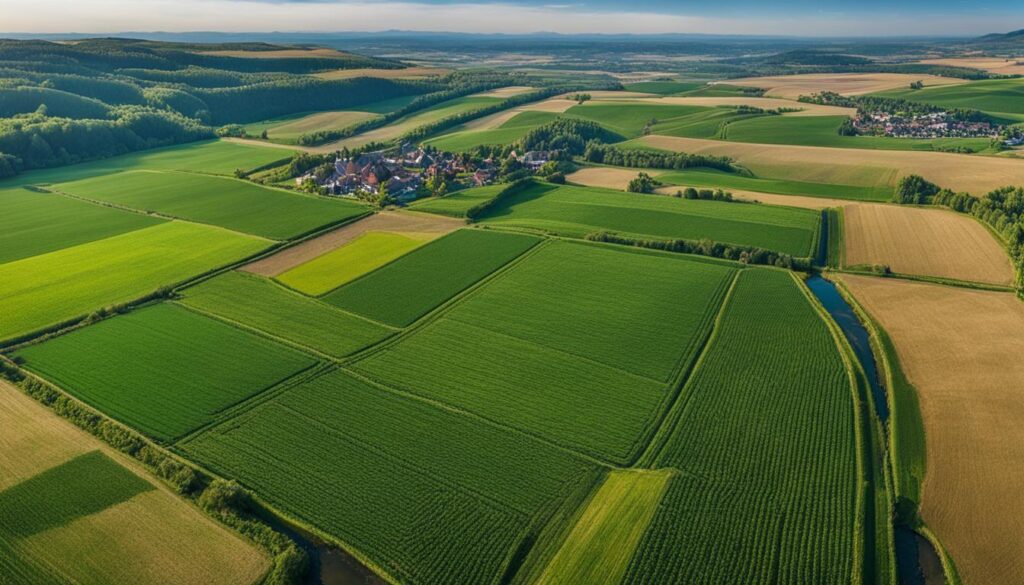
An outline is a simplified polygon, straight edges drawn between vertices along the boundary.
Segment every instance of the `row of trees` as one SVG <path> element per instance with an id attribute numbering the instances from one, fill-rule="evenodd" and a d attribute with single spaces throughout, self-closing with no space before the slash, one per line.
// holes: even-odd
<path id="1" fill-rule="evenodd" d="M 748 264 L 768 265 L 803 271 L 811 270 L 811 258 L 800 258 L 755 247 L 724 244 L 705 239 L 697 241 L 680 239 L 668 240 L 650 240 L 630 237 L 608 232 L 595 232 L 587 235 L 586 240 L 610 243 L 681 253 L 694 254 L 737 261 Z"/>
<path id="2" fill-rule="evenodd" d="M 582 156 L 586 161 L 595 163 L 636 168 L 679 169 L 702 167 L 710 168 L 730 172 L 736 172 L 740 171 L 729 158 L 709 155 L 635 150 L 623 150 L 614 146 L 592 142 L 587 145 Z"/>

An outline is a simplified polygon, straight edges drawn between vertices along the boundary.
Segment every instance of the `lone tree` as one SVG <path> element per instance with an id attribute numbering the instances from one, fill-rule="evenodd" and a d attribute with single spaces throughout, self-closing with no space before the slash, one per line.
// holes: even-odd
<path id="1" fill-rule="evenodd" d="M 627 191 L 637 193 L 652 193 L 659 183 L 653 179 L 650 175 L 645 172 L 640 172 L 636 177 L 630 181 L 627 187 Z"/>

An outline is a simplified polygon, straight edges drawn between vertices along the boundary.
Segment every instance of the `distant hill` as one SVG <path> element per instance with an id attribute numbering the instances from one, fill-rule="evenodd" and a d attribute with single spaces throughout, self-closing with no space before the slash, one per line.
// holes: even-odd
<path id="1" fill-rule="evenodd" d="M 975 40 L 974 43 L 989 44 L 1017 44 L 1024 45 L 1024 29 L 1018 30 L 1006 33 L 995 33 L 982 36 Z"/>

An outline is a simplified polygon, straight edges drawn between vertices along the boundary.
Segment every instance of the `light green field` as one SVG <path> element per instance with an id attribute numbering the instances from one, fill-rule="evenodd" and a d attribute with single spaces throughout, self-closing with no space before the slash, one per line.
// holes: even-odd
<path id="1" fill-rule="evenodd" d="M 101 411 L 159 440 L 171 441 L 209 422 L 220 412 L 314 364 L 313 357 L 174 305 L 162 304 L 124 314 L 20 350 L 15 355 L 25 361 L 25 367 L 40 374 Z"/>
<path id="2" fill-rule="evenodd" d="M 1024 78 L 1010 79 L 982 80 L 955 85 L 926 87 L 919 90 L 903 89 L 880 92 L 876 95 L 895 97 L 952 108 L 964 108 L 981 110 L 994 116 L 1024 122 Z"/>
<path id="3" fill-rule="evenodd" d="M 682 118 L 710 109 L 700 106 L 665 105 L 630 102 L 589 102 L 569 108 L 564 115 L 594 121 L 611 130 L 629 138 L 641 136 L 644 126 L 653 121 L 657 124 L 669 123 L 676 119 Z"/>
<path id="4" fill-rule="evenodd" d="M 649 93 L 661 95 L 672 95 L 699 89 L 705 86 L 704 82 L 657 81 L 656 81 L 629 83 L 623 86 L 624 90 L 631 92 Z"/>
<path id="5" fill-rule="evenodd" d="M 423 240 L 413 238 L 402 234 L 386 232 L 367 232 L 343 246 L 286 271 L 276 277 L 278 281 L 307 295 L 318 296 L 328 292 L 398 258 L 423 244 Z"/>
<path id="6" fill-rule="evenodd" d="M 67 183 L 56 184 L 53 190 L 143 211 L 149 211 L 189 220 L 216 225 L 237 231 L 279 240 L 302 235 L 327 225 L 341 222 L 367 212 L 366 206 L 339 199 L 313 196 L 264 187 L 238 179 L 179 172 L 128 171 Z"/>
<path id="7" fill-rule="evenodd" d="M 304 134 L 319 131 L 339 130 L 369 119 L 378 118 L 379 114 L 363 111 L 342 110 L 293 116 L 251 124 L 245 126 L 246 134 L 254 137 L 259 136 L 266 130 L 269 141 L 282 144 L 297 144 L 299 137 Z"/>
<path id="8" fill-rule="evenodd" d="M 467 152 L 483 145 L 507 145 L 519 140 L 531 130 L 550 122 L 559 117 L 558 113 L 537 111 L 525 111 L 517 114 L 497 128 L 482 130 L 476 130 L 459 127 L 450 132 L 428 140 L 424 143 L 444 151 L 455 152 Z"/>
<path id="9" fill-rule="evenodd" d="M 392 332 L 386 328 L 287 289 L 268 279 L 247 273 L 231 271 L 186 290 L 182 303 L 186 305 L 259 330 L 273 336 L 306 346 L 335 357 L 343 357 L 387 337 Z M 404 302 L 401 298 L 393 295 L 392 291 L 386 291 L 379 301 Z"/>
<path id="10" fill-rule="evenodd" d="M 41 193 L 18 188 L 0 190 L 0 206 L 3 228 L 0 232 L 0 264 L 97 240 L 154 225 L 163 221 L 159 218 L 118 210 L 48 193 Z"/>
<path id="11" fill-rule="evenodd" d="M 495 184 L 479 187 L 475 187 L 458 191 L 439 198 L 428 198 L 415 202 L 412 206 L 416 211 L 420 211 L 461 218 L 465 217 L 468 210 L 477 205 L 493 199 L 498 193 L 508 186 L 507 184 Z"/>
<path id="12" fill-rule="evenodd" d="M 736 108 L 722 107 L 714 107 L 670 120 L 658 123 L 652 127 L 652 133 L 663 135 L 696 138 L 718 138 L 722 136 L 724 130 L 729 124 L 746 119 L 762 117 L 764 114 L 746 113 L 739 113 Z"/>
<path id="13" fill-rule="evenodd" d="M 373 142 L 384 142 L 393 140 L 419 127 L 456 115 L 480 109 L 501 102 L 502 98 L 486 96 L 467 96 L 443 102 L 429 108 L 414 113 L 399 119 L 385 126 L 347 138 L 341 140 L 330 145 L 338 148 L 345 146 L 351 148 L 361 146 Z"/>
<path id="14" fill-rule="evenodd" d="M 164 223 L 89 243 L 0 265 L 0 339 L 7 339 L 82 316 L 101 308 L 130 301 L 151 293 L 160 287 L 174 284 L 222 265 L 243 259 L 269 246 L 267 241 L 230 232 L 223 229 L 174 221 Z"/>
<path id="15" fill-rule="evenodd" d="M 536 583 L 540 585 L 568 585 L 582 583 L 597 585 L 619 585 L 626 571 L 635 549 L 655 514 L 673 473 L 666 470 L 653 471 L 632 469 L 610 471 L 563 543 Z"/>
<path id="16" fill-rule="evenodd" d="M 706 239 L 720 243 L 758 247 L 801 257 L 810 256 L 821 214 L 810 210 L 737 203 L 689 200 L 671 197 L 628 193 L 606 189 L 572 186 L 559 187 L 539 183 L 498 203 L 480 222 L 487 225 L 541 230 L 572 237 L 583 237 L 592 232 L 607 231 L 640 238 L 701 240 Z"/>

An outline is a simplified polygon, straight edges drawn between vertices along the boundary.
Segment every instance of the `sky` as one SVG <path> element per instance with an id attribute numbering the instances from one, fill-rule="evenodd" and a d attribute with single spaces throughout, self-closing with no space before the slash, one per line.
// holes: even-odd
<path id="1" fill-rule="evenodd" d="M 688 33 L 805 36 L 901 36 L 916 35 L 971 36 L 1024 28 L 1024 0 L 529 0 L 26 0 L 0 0 L 0 31 L 15 33 L 112 33 L 126 31 L 322 32 L 400 30 L 500 33 L 558 32 L 565 33 Z"/>

